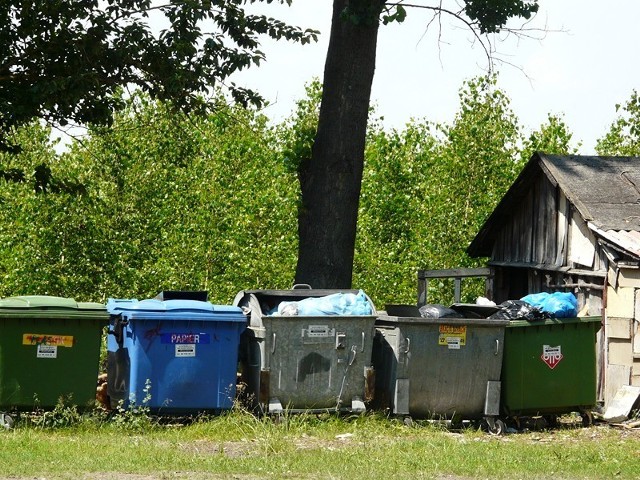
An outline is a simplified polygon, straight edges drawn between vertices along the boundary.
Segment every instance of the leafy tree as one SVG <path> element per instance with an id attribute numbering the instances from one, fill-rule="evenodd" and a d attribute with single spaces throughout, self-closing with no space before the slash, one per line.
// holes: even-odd
<path id="1" fill-rule="evenodd" d="M 525 141 L 522 148 L 521 159 L 525 162 L 529 160 L 535 151 L 539 151 L 556 154 L 577 154 L 580 144 L 574 147 L 571 143 L 573 135 L 564 121 L 560 116 L 549 114 L 547 122 L 541 125 L 539 129 L 531 133 Z"/>
<path id="2" fill-rule="evenodd" d="M 265 285 L 285 287 L 291 285 L 296 247 L 295 226 L 295 208 L 298 190 L 294 175 L 286 172 L 275 151 L 265 118 L 242 108 L 220 107 L 214 115 L 203 119 L 195 119 L 173 114 L 162 105 L 150 103 L 132 109 L 114 129 L 104 129 L 97 138 L 94 152 L 103 167 L 101 193 L 109 199 L 111 215 L 107 220 L 109 242 L 118 246 L 119 253 L 109 277 L 116 282 L 103 287 L 104 292 L 118 292 L 123 295 L 154 295 L 158 289 L 204 289 L 210 291 L 212 301 L 229 303 L 239 289 Z"/>
<path id="3" fill-rule="evenodd" d="M 640 156 L 640 98 L 634 89 L 629 99 L 624 105 L 616 104 L 616 112 L 620 112 L 620 116 L 611 124 L 609 131 L 602 138 L 597 141 L 596 150 L 599 155 Z"/>
<path id="4" fill-rule="evenodd" d="M 108 296 L 146 298 L 163 289 L 205 289 L 214 302 L 229 303 L 240 288 L 255 288 L 260 285 L 287 288 L 292 284 L 296 250 L 296 203 L 299 193 L 295 175 L 286 171 L 274 147 L 273 138 L 264 118 L 245 108 L 222 106 L 207 118 L 192 118 L 173 112 L 171 108 L 142 96 L 132 99 L 109 128 L 94 128 L 90 139 L 53 162 L 53 151 L 29 140 L 30 130 L 17 140 L 25 142 L 22 154 L 0 156 L 0 165 L 28 170 L 43 161 L 50 161 L 53 179 L 75 179 L 85 187 L 82 194 L 62 192 L 36 193 L 31 182 L 1 182 L 0 241 L 5 255 L 0 258 L 0 295 L 43 293 L 104 301 Z"/>
<path id="5" fill-rule="evenodd" d="M 228 303 L 241 288 L 289 288 L 293 280 L 297 245 L 296 211 L 299 194 L 295 166 L 283 160 L 310 154 L 321 95 L 319 82 L 312 82 L 291 118 L 272 131 L 263 117 L 243 108 L 222 106 L 206 118 L 184 116 L 144 95 L 133 98 L 115 118 L 113 128 L 94 128 L 85 146 L 74 145 L 70 152 L 56 159 L 47 129 L 35 123 L 20 129 L 17 141 L 25 146 L 18 155 L 0 154 L 0 171 L 25 171 L 24 181 L 0 181 L 0 295 L 44 293 L 98 300 L 116 296 L 144 298 L 162 289 L 207 289 L 215 302 Z M 465 255 L 465 246 L 495 206 L 529 156 L 518 145 L 531 149 L 567 143 L 571 136 L 560 119 L 551 120 L 525 140 L 505 93 L 497 89 L 495 77 L 468 80 L 461 89 L 459 110 L 451 123 L 439 124 L 413 120 L 401 130 L 386 131 L 372 123 L 367 136 L 354 267 L 354 282 L 371 296 L 375 304 L 415 302 L 416 269 L 479 265 Z M 430 282 L 429 299 L 451 302 L 452 285 Z M 46 191 L 36 190 L 35 170 L 44 162 L 52 167 Z M 75 193 L 65 186 L 81 185 Z"/>
<path id="6" fill-rule="evenodd" d="M 434 248 L 433 242 L 443 228 L 430 220 L 430 209 L 440 201 L 446 201 L 438 187 L 440 181 L 434 174 L 434 164 L 437 160 L 436 152 L 440 143 L 435 134 L 433 124 L 414 121 L 406 125 L 404 130 L 387 132 L 380 130 L 370 132 L 366 151 L 359 214 L 358 229 L 354 262 L 354 282 L 376 300 L 377 304 L 406 302 L 415 303 L 416 271 L 428 263 Z"/>
<path id="7" fill-rule="evenodd" d="M 81 167 L 68 156 L 58 159 L 49 138 L 50 131 L 36 123 L 25 126 L 18 131 L 14 140 L 25 146 L 19 154 L 0 153 L 0 169 L 23 172 L 23 181 L 2 181 L 0 191 L 0 270 L 0 295 L 35 294 L 68 295 L 78 290 L 81 295 L 95 287 L 100 274 L 102 246 L 99 242 L 99 219 L 91 214 L 94 206 L 84 187 L 85 179 Z M 49 170 L 44 177 L 39 173 L 44 169 Z"/>
<path id="8" fill-rule="evenodd" d="M 364 161 L 364 154 L 371 85 L 374 73 L 379 22 L 402 21 L 407 13 L 402 3 L 386 4 L 384 0 L 334 0 L 331 31 L 323 82 L 323 91 L 318 127 L 310 158 L 301 160 L 299 171 L 302 197 L 299 212 L 299 249 L 296 282 L 312 284 L 316 287 L 342 288 L 351 286 L 359 201 Z M 465 0 L 462 8 L 446 9 L 443 2 L 425 3 L 416 6 L 434 11 L 436 15 L 447 14 L 457 18 L 478 34 L 497 33 L 511 16 L 528 18 L 538 10 L 537 0 Z"/>
<path id="9" fill-rule="evenodd" d="M 497 77 L 492 75 L 465 82 L 460 91 L 460 109 L 451 125 L 438 125 L 445 138 L 435 176 L 447 185 L 449 197 L 448 207 L 440 210 L 440 221 L 447 225 L 447 235 L 450 240 L 443 243 L 450 245 L 456 241 L 464 248 L 506 191 L 521 168 L 517 163 L 520 128 L 517 118 L 510 108 L 510 102 L 505 93 L 496 87 Z"/>
<path id="10" fill-rule="evenodd" d="M 297 173 L 301 163 L 310 159 L 314 138 L 317 130 L 320 102 L 322 94 L 322 83 L 316 78 L 305 86 L 306 97 L 297 101 L 295 112 L 277 128 L 279 146 L 284 163 L 291 172 Z"/>
<path id="11" fill-rule="evenodd" d="M 64 126 L 70 121 L 80 124 L 111 124 L 113 112 L 124 106 L 119 89 L 132 85 L 158 99 L 170 100 L 176 109 L 187 112 L 202 112 L 209 105 L 204 99 L 215 86 L 223 85 L 234 72 L 261 62 L 265 57 L 259 49 L 258 35 L 304 43 L 317 39 L 318 32 L 290 26 L 267 16 L 247 14 L 239 0 L 175 0 L 159 3 L 148 0 L 37 0 L 31 1 L 13 0 L 0 4 L 0 144 L 0 148 L 11 148 L 6 135 L 15 127 L 37 118 Z M 232 96 L 242 103 L 260 103 L 262 99 L 254 92 L 231 83 L 227 85 Z M 166 25 L 159 33 L 155 33 L 150 22 L 151 18 Z M 292 0 L 278 0 L 290 4 Z"/>
<path id="12" fill-rule="evenodd" d="M 354 268 L 354 278 L 359 286 L 384 303 L 415 302 L 417 270 L 427 268 L 455 268 L 461 266 L 474 267 L 480 265 L 480 260 L 468 258 L 465 248 L 517 176 L 523 164 L 520 160 L 521 129 L 506 94 L 497 88 L 495 75 L 468 80 L 460 90 L 460 106 L 452 123 L 440 124 L 413 121 L 400 131 L 370 133 L 365 160 Z M 453 301 L 453 284 L 431 282 L 429 296 L 444 303 Z M 464 289 L 467 293 L 480 294 L 483 290 Z"/>

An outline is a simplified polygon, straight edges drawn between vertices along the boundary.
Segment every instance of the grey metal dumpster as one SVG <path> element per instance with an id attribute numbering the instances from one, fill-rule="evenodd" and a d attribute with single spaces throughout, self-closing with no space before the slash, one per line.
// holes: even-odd
<path id="1" fill-rule="evenodd" d="M 425 418 L 469 420 L 485 419 L 491 433 L 501 433 L 504 428 L 503 422 L 497 419 L 500 412 L 500 379 L 504 347 L 503 342 L 507 320 L 464 318 L 440 318 L 404 317 L 381 315 L 377 319 L 372 362 L 376 371 L 375 406 L 388 409 L 394 414 L 417 418 Z"/>
<path id="2" fill-rule="evenodd" d="M 241 377 L 245 390 L 243 395 L 253 409 L 260 413 L 279 414 L 286 410 L 290 412 L 312 411 L 339 411 L 364 412 L 373 392 L 374 380 L 371 358 L 376 315 L 375 307 L 362 291 L 347 290 L 294 289 L 290 290 L 251 290 L 239 292 L 233 303 L 244 308 L 250 319 L 248 327 L 241 336 L 239 358 Z M 306 299 L 326 297 L 334 294 L 357 295 L 364 296 L 368 305 L 366 315 L 305 315 L 287 316 L 274 314 L 274 309 L 283 302 L 295 302 Z"/>

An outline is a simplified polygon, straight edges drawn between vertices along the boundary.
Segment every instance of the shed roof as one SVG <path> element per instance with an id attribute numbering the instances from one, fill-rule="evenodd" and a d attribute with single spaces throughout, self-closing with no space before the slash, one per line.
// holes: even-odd
<path id="1" fill-rule="evenodd" d="M 600 236 L 605 236 L 609 242 L 635 256 L 640 256 L 640 157 L 612 157 L 569 155 L 565 156 L 553 155 L 537 152 L 531 158 L 469 246 L 467 252 L 473 257 L 490 256 L 495 239 L 500 227 L 508 221 L 514 209 L 527 193 L 539 175 L 545 175 L 553 185 L 557 185 L 595 233 Z"/>

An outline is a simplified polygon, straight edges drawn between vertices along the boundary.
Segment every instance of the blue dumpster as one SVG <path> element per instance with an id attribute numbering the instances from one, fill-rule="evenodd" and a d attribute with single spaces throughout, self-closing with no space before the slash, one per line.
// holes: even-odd
<path id="1" fill-rule="evenodd" d="M 107 304 L 107 309 L 110 314 L 110 330 L 107 344 L 108 354 L 108 386 L 107 390 L 112 408 L 122 405 L 127 409 L 133 405 L 148 407 L 151 412 L 163 414 L 187 414 L 201 412 L 216 412 L 231 408 L 235 397 L 239 339 L 246 326 L 246 318 L 239 307 L 212 304 L 206 301 L 177 299 L 167 300 L 150 299 L 141 301 L 110 299 Z"/>

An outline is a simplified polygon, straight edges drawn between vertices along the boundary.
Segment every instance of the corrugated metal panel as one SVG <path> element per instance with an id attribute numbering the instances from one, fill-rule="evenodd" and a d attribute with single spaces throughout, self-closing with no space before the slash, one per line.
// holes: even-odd
<path id="1" fill-rule="evenodd" d="M 589 223 L 589 228 L 602 238 L 606 240 L 614 246 L 619 248 L 623 251 L 628 253 L 636 257 L 640 257 L 640 232 L 631 230 L 603 230 L 591 223 Z"/>

